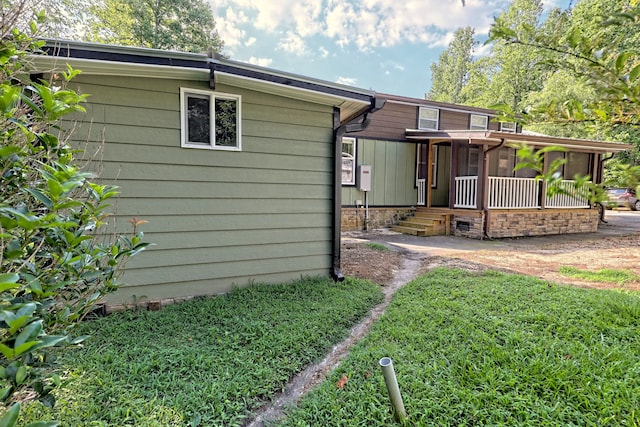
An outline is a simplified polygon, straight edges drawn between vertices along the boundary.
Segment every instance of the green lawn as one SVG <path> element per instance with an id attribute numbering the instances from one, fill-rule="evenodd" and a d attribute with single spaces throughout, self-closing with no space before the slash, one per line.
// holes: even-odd
<path id="1" fill-rule="evenodd" d="M 408 416 L 407 425 L 431 426 L 501 425 L 508 426 L 640 426 L 640 295 L 613 291 L 590 290 L 557 285 L 523 276 L 491 272 L 478 275 L 460 270 L 437 269 L 419 278 L 401 289 L 384 315 L 335 372 L 319 387 L 304 398 L 281 426 L 387 426 L 395 424 L 378 361 L 385 356 L 392 357 Z M 344 374 L 349 379 L 342 389 L 337 384 Z"/>
<path id="2" fill-rule="evenodd" d="M 366 315 L 373 305 L 382 301 L 382 294 L 378 286 L 366 281 L 350 280 L 337 284 L 325 279 L 305 279 L 293 284 L 258 286 L 237 290 L 225 296 L 198 300 L 168 307 L 156 312 L 142 311 L 119 313 L 83 324 L 80 332 L 92 335 L 85 347 L 66 353 L 62 362 L 69 384 L 57 394 L 58 402 L 53 412 L 35 403 L 26 408 L 27 419 L 57 419 L 64 426 L 239 426 L 253 410 L 283 388 L 289 379 L 312 362 L 321 359 L 332 346 L 347 336 L 351 326 Z"/>
<path id="3" fill-rule="evenodd" d="M 632 272 L 634 271 L 623 269 L 601 269 L 594 271 L 579 269 L 567 266 L 563 266 L 558 269 L 561 274 L 569 277 L 573 277 L 589 281 L 609 283 L 615 283 L 619 285 L 623 285 L 627 282 L 640 279 L 639 277 Z"/>

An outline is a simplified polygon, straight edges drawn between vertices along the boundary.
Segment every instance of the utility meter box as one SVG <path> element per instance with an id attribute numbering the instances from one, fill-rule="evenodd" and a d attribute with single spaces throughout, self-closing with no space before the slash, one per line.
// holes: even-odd
<path id="1" fill-rule="evenodd" d="M 371 191 L 372 177 L 372 169 L 370 165 L 361 165 L 357 167 L 357 186 L 360 191 Z"/>

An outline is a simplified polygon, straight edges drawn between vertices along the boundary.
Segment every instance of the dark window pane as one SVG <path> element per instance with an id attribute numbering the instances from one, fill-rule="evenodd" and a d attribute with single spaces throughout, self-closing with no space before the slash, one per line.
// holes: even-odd
<path id="1" fill-rule="evenodd" d="M 187 101 L 188 105 L 188 142 L 193 143 L 197 143 L 210 144 L 210 99 L 207 97 L 199 97 L 189 96 Z"/>
<path id="2" fill-rule="evenodd" d="M 215 99 L 215 120 L 216 146 L 237 147 L 237 100 L 219 99 Z"/>

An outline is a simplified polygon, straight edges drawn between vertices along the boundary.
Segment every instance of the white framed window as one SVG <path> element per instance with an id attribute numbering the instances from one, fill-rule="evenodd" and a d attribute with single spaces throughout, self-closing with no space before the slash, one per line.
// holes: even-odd
<path id="1" fill-rule="evenodd" d="M 342 185 L 355 185 L 356 151 L 356 138 L 346 137 L 342 137 Z"/>
<path id="2" fill-rule="evenodd" d="M 516 123 L 514 122 L 501 122 L 500 125 L 500 131 L 504 132 L 515 133 L 516 133 Z"/>
<path id="3" fill-rule="evenodd" d="M 438 130 L 439 116 L 439 110 L 434 108 L 420 107 L 419 110 L 419 115 L 418 128 L 426 130 Z"/>
<path id="4" fill-rule="evenodd" d="M 473 130 L 486 130 L 488 127 L 488 116 L 484 115 L 481 115 L 471 114 L 470 119 L 470 129 Z"/>
<path id="5" fill-rule="evenodd" d="M 194 148 L 241 151 L 241 96 L 196 89 L 181 88 L 180 93 L 181 117 L 181 148 Z"/>

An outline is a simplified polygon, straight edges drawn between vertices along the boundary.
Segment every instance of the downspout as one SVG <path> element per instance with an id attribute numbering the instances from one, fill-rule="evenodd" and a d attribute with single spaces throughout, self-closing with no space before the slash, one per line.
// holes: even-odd
<path id="1" fill-rule="evenodd" d="M 484 231 L 484 236 L 488 237 L 487 233 L 489 224 L 489 210 L 486 201 L 487 197 L 488 185 L 488 177 L 487 180 L 487 185 L 483 185 L 484 193 L 482 200 L 482 209 L 484 212 L 484 223 L 483 227 Z M 499 144 L 488 149 L 483 151 L 483 157 L 484 169 L 483 173 L 488 176 L 488 155 L 490 152 L 500 148 L 505 145 L 506 139 L 502 138 Z"/>
<path id="2" fill-rule="evenodd" d="M 379 110 L 384 106 L 386 100 L 383 99 L 373 98 L 370 106 L 358 114 L 346 123 L 340 125 L 340 108 L 334 107 L 333 120 L 334 155 L 333 170 L 334 186 L 332 217 L 333 225 L 332 248 L 332 264 L 331 275 L 334 281 L 339 282 L 344 281 L 344 276 L 341 271 L 341 209 L 342 181 L 341 177 L 342 163 L 342 144 L 341 139 L 345 133 L 360 132 L 367 128 L 370 122 L 369 114 Z M 360 122 L 354 123 L 354 121 L 361 119 Z"/>

